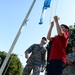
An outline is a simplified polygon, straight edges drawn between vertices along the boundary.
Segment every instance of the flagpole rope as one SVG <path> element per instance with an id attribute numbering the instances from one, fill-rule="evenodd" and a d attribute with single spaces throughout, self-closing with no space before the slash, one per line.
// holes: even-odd
<path id="1" fill-rule="evenodd" d="M 58 4 L 58 0 L 56 2 L 55 12 L 54 15 L 56 15 L 57 7 Z"/>
<path id="2" fill-rule="evenodd" d="M 52 8 L 51 6 L 51 11 L 49 23 L 51 22 L 52 14 Z"/>
<path id="3" fill-rule="evenodd" d="M 56 1 L 56 5 L 54 15 L 55 17 L 56 14 L 58 2 L 58 0 Z M 50 24 L 52 16 L 52 7 L 51 5 L 51 10 L 50 17 L 49 24 Z"/>
<path id="4" fill-rule="evenodd" d="M 58 0 L 56 1 L 56 5 L 54 15 L 55 17 L 56 14 L 58 2 Z M 51 6 L 51 11 L 49 23 L 51 22 L 52 14 L 52 8 Z"/>

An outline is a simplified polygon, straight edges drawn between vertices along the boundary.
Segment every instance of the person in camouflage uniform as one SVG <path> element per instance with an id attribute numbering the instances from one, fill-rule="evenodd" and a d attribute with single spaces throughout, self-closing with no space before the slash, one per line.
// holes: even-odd
<path id="1" fill-rule="evenodd" d="M 72 48 L 73 53 L 72 51 L 72 53 L 67 55 L 67 66 L 64 68 L 63 75 L 75 75 L 75 44 Z"/>
<path id="2" fill-rule="evenodd" d="M 29 47 L 25 52 L 25 56 L 28 60 L 27 59 L 27 63 L 23 71 L 23 74 L 21 75 L 30 75 L 30 74 L 33 69 L 33 75 L 39 75 L 41 70 L 41 72 L 43 72 L 45 67 L 46 67 L 46 57 L 45 59 L 46 53 L 46 48 L 43 46 L 47 43 L 47 39 L 44 37 L 42 37 L 40 44 L 34 44 Z M 30 52 L 31 54 L 29 58 L 29 56 Z"/>

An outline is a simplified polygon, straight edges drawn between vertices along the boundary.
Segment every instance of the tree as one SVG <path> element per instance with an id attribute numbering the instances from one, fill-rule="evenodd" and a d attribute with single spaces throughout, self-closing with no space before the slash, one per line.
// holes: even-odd
<path id="1" fill-rule="evenodd" d="M 16 54 L 12 53 L 14 54 L 11 54 L 9 61 L 8 61 L 6 66 L 2 75 L 22 75 L 23 68 L 22 63 L 21 63 L 19 58 L 18 58 Z M 4 52 L 0 52 L 0 56 L 2 60 L 1 65 L 0 63 L 0 68 L 2 64 L 7 54 L 7 53 L 3 51 Z"/>
<path id="2" fill-rule="evenodd" d="M 75 27 L 71 25 L 70 27 L 69 25 L 70 31 L 70 37 L 68 43 L 67 50 L 67 54 L 71 53 L 72 52 L 72 48 L 74 44 L 75 46 Z"/>

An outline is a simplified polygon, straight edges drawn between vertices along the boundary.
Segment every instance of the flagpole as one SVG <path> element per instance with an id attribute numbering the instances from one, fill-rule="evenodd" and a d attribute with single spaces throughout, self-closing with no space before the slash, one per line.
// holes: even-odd
<path id="1" fill-rule="evenodd" d="M 0 69 L 0 75 L 2 75 L 3 72 L 7 63 L 12 52 L 17 41 L 21 33 L 23 28 L 27 21 L 29 15 L 36 1 L 37 0 L 33 0 L 33 1 L 27 14 L 19 30 L 12 44 L 6 57 Z"/>

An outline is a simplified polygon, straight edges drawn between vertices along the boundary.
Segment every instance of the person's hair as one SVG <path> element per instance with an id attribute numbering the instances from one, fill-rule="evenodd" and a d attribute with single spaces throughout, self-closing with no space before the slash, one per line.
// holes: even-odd
<path id="1" fill-rule="evenodd" d="M 60 25 L 63 26 L 67 29 L 68 29 L 69 32 L 69 27 L 67 25 L 63 24 Z"/>
<path id="2" fill-rule="evenodd" d="M 43 37 L 41 38 L 47 41 L 46 37 Z"/>

